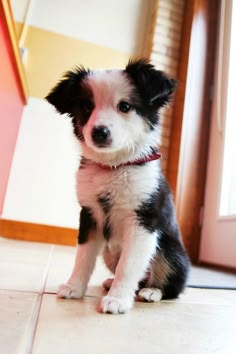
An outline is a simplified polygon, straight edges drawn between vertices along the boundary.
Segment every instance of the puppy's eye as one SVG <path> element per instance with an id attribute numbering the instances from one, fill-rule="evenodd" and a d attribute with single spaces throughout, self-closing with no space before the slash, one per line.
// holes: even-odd
<path id="1" fill-rule="evenodd" d="M 86 114 L 91 114 L 92 110 L 93 112 L 94 107 L 94 103 L 92 101 L 88 100 L 84 100 L 81 102 L 81 106 L 83 110 Z"/>
<path id="2" fill-rule="evenodd" d="M 118 105 L 118 109 L 122 112 L 125 113 L 129 112 L 131 108 L 131 106 L 128 102 L 124 101 L 120 101 Z"/>

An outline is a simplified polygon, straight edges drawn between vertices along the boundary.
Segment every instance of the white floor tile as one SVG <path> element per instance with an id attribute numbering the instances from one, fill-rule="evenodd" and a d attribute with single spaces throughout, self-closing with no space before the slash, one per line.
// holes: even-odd
<path id="1" fill-rule="evenodd" d="M 82 300 L 58 300 L 52 295 L 44 295 L 35 339 L 32 354 L 49 354 L 53 353 L 62 354 L 66 353 L 101 354 L 108 353 L 117 354 L 124 353 L 129 354 L 133 353 L 140 354 L 146 353 L 151 354 L 163 353 L 174 354 L 180 353 L 197 354 L 236 354 L 235 330 L 236 306 L 229 306 L 219 305 L 211 306 L 202 304 L 170 303 L 151 304 L 143 303 L 136 303 L 133 310 L 129 314 L 116 316 L 100 314 L 95 311 L 99 301 L 99 298 L 88 297 Z"/>
<path id="2" fill-rule="evenodd" d="M 34 292 L 41 292 L 44 286 L 47 270 L 48 263 L 53 246 L 51 245 L 38 243 L 9 240 L 0 238 L 0 289 L 4 289 Z"/>
<path id="3" fill-rule="evenodd" d="M 184 292 L 180 295 L 178 299 L 174 300 L 176 302 L 197 304 L 222 305 L 235 305 L 236 307 L 236 291 L 234 290 L 224 290 L 208 289 L 204 289 L 186 288 Z"/>
<path id="4" fill-rule="evenodd" d="M 21 292 L 9 291 L 0 290 L 0 341 L 1 353 L 6 354 L 21 354 L 29 352 L 29 350 L 32 344 L 32 335 L 35 323 L 35 310 L 37 306 L 38 294 L 34 293 Z"/>
<path id="5" fill-rule="evenodd" d="M 199 289 L 189 288 L 175 301 L 167 301 L 155 304 L 135 303 L 134 307 L 130 313 L 118 316 L 98 314 L 97 307 L 104 293 L 100 285 L 110 274 L 106 269 L 100 256 L 85 297 L 81 300 L 57 300 L 55 295 L 58 285 L 66 281 L 70 275 L 73 266 L 75 254 L 75 247 L 59 246 L 0 239 L 0 350 L 3 354 L 35 354 L 70 353 L 97 354 L 144 353 L 177 354 L 181 353 L 196 354 L 236 354 L 235 329 L 236 307 L 236 291 Z M 224 274 L 215 271 L 194 267 L 189 280 L 196 282 L 209 281 L 216 284 Z M 32 353 L 31 348 L 36 323 L 39 315 L 39 320 L 36 330 Z M 46 283 L 45 292 L 50 294 L 39 295 Z M 225 281 L 231 282 L 235 279 L 229 275 Z"/>

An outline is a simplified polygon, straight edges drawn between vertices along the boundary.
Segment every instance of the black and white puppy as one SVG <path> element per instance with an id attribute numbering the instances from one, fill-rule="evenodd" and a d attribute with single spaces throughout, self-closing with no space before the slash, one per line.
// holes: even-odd
<path id="1" fill-rule="evenodd" d="M 166 181 L 161 172 L 159 157 L 156 147 L 159 133 L 159 110 L 169 102 L 177 83 L 162 72 L 157 70 L 145 59 L 129 62 L 124 70 L 100 70 L 90 71 L 80 67 L 68 72 L 46 98 L 62 114 L 67 113 L 72 119 L 74 133 L 80 142 L 82 149 L 82 160 L 77 175 L 77 183 L 78 199 L 81 206 L 80 223 L 77 251 L 73 272 L 67 283 L 59 288 L 58 296 L 64 298 L 80 298 L 84 295 L 99 252 L 103 250 L 104 261 L 110 271 L 114 273 L 114 279 L 107 279 L 102 285 L 109 293 L 101 300 L 100 312 L 116 314 L 127 312 L 132 306 L 135 296 L 144 301 L 153 302 L 177 297 L 185 287 L 189 264 L 181 239 L 181 235 L 176 220 L 172 196 Z"/>

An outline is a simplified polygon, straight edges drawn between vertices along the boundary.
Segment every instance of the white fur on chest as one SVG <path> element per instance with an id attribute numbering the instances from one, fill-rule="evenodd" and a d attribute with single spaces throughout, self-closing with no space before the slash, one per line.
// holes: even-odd
<path id="1" fill-rule="evenodd" d="M 110 170 L 108 169 L 103 169 L 94 164 L 90 165 L 78 170 L 77 177 L 77 192 L 79 203 L 83 206 L 91 208 L 95 217 L 97 222 L 103 222 L 101 207 L 98 202 L 98 197 L 108 195 L 112 206 L 113 219 L 115 213 L 118 217 L 127 215 L 131 213 L 140 206 L 143 201 L 147 200 L 150 195 L 155 191 L 158 186 L 159 167 L 159 163 L 153 161 L 141 166 L 128 166 Z"/>

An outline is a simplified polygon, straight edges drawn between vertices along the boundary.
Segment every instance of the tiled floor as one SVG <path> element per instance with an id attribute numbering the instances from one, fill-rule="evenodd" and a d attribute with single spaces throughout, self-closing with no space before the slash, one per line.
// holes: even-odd
<path id="1" fill-rule="evenodd" d="M 86 295 L 83 300 L 57 300 L 55 294 L 58 284 L 65 281 L 69 275 L 73 264 L 74 248 L 8 240 L 0 238 L 0 353 L 5 354 L 25 353 L 40 354 L 79 354 L 116 354 L 124 353 L 147 354 L 151 353 L 160 354 L 184 353 L 189 354 L 236 354 L 236 291 L 224 290 L 208 290 L 188 288 L 178 300 L 162 302 L 156 304 L 136 303 L 134 307 L 129 314 L 117 316 L 99 314 L 96 309 L 103 293 L 99 284 L 109 275 L 99 260 Z M 222 274 L 215 272 L 194 268 L 190 278 L 191 282 L 204 280 L 204 276 L 217 284 Z M 226 283 L 236 285 L 236 276 L 226 275 Z"/>

